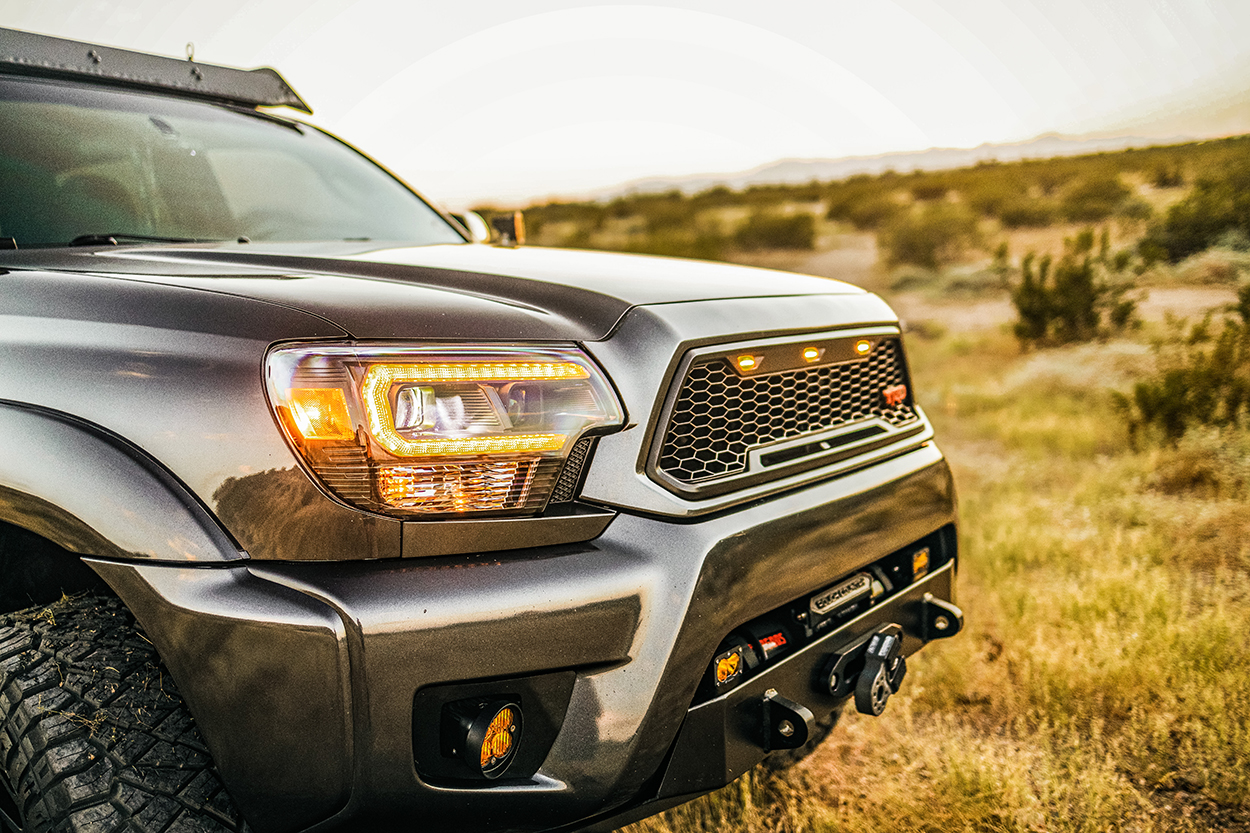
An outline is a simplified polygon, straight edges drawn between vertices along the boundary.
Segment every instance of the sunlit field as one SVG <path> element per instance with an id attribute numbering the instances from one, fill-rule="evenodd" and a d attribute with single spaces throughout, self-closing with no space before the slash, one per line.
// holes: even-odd
<path id="1" fill-rule="evenodd" d="M 762 766 L 722 790 L 629 828 L 633 831 L 846 831 L 1250 831 L 1250 320 L 1250 293 L 1235 313 L 1238 288 L 1250 283 L 1250 236 L 1218 227 L 1215 203 L 1202 202 L 1224 185 L 1179 173 L 1184 166 L 1150 171 L 1109 155 L 1093 161 L 1103 173 L 1119 164 L 1117 207 L 1091 224 L 1093 249 L 1073 248 L 1081 209 L 1070 199 L 1081 187 L 1081 161 L 1057 165 L 1076 184 L 1025 187 L 1012 215 L 1003 204 L 971 224 L 953 249 L 940 233 L 928 255 L 899 257 L 888 224 L 927 216 L 922 200 L 944 199 L 952 212 L 995 185 L 990 171 L 911 177 L 909 199 L 889 177 L 857 185 L 869 196 L 893 188 L 879 224 L 847 222 L 863 206 L 838 209 L 836 183 L 815 208 L 796 198 L 772 214 L 807 212 L 814 218 L 810 246 L 727 246 L 724 258 L 847 279 L 884 294 L 905 319 L 914 383 L 957 477 L 961 517 L 958 598 L 969 624 L 956 639 L 930 645 L 910 662 L 906 684 L 878 719 L 847 712 L 832 736 L 805 761 L 782 773 Z M 1098 282 L 1121 280 L 1135 306 L 1123 326 L 1106 317 L 1080 334 L 1052 322 L 1026 338 L 1020 310 L 1023 257 L 1029 250 L 1091 271 Z M 1190 232 L 1202 225 L 1215 228 L 1205 238 Z"/>
<path id="2" fill-rule="evenodd" d="M 1150 355 L 1122 342 L 1022 354 L 1013 338 L 992 329 L 909 341 L 919 392 L 957 475 L 962 519 L 959 600 L 970 624 L 956 640 L 930 645 L 910 663 L 908 680 L 880 719 L 847 714 L 831 739 L 795 769 L 775 775 L 762 767 L 720 792 L 630 829 L 653 831 L 1059 831 L 1250 830 L 1250 456 L 1250 436 L 1236 431 L 1198 433 L 1175 448 L 1155 445 L 1134 451 L 1110 394 L 1089 379 L 1122 385 Z"/>

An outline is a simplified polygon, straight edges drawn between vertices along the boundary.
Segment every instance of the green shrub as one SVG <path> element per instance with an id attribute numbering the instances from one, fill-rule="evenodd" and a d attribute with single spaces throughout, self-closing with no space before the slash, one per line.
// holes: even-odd
<path id="1" fill-rule="evenodd" d="M 1142 221 L 1150 219 L 1153 214 L 1153 209 L 1149 203 L 1143 199 L 1134 197 L 1127 200 L 1117 209 L 1116 215 L 1125 219 L 1130 220 Z"/>
<path id="2" fill-rule="evenodd" d="M 682 228 L 678 229 L 657 231 L 633 238 L 618 250 L 630 253 L 715 260 L 723 260 L 728 246 L 728 241 L 725 236 L 713 230 L 705 229 Z"/>
<path id="3" fill-rule="evenodd" d="M 1011 181 L 1006 175 L 993 178 L 985 177 L 982 181 L 968 188 L 963 194 L 964 201 L 975 213 L 989 217 L 995 217 L 1000 215 L 1004 207 L 1018 201 L 1020 196 L 1019 183 Z"/>
<path id="4" fill-rule="evenodd" d="M 1160 163 L 1153 172 L 1152 183 L 1156 188 L 1176 188 L 1184 185 L 1185 181 L 1182 164 L 1178 161 L 1174 163 Z"/>
<path id="5" fill-rule="evenodd" d="M 890 194 L 874 190 L 856 189 L 838 193 L 831 197 L 826 219 L 849 222 L 860 231 L 876 230 L 892 217 L 905 209 Z"/>
<path id="6" fill-rule="evenodd" d="M 1111 176 L 1088 179 L 1076 185 L 1065 194 L 1061 204 L 1062 213 L 1069 222 L 1097 222 L 1112 216 L 1131 195 L 1130 189 L 1121 182 L 1118 176 Z"/>
<path id="7" fill-rule="evenodd" d="M 1000 220 L 1005 227 L 1012 228 L 1037 228 L 1051 226 L 1058 218 L 1057 208 L 1051 201 L 1021 197 L 1000 206 L 998 215 Z"/>
<path id="8" fill-rule="evenodd" d="M 1153 377 L 1137 382 L 1130 397 L 1121 395 L 1117 399 L 1134 440 L 1145 429 L 1155 429 L 1173 445 L 1189 430 L 1197 426 L 1234 427 L 1250 424 L 1250 284 L 1239 289 L 1238 304 L 1233 307 L 1234 316 L 1226 317 L 1219 332 L 1213 334 L 1211 316 L 1186 331 L 1183 322 L 1173 321 L 1168 337 L 1156 344 L 1156 371 Z"/>
<path id="9" fill-rule="evenodd" d="M 930 201 L 943 199 L 949 191 L 949 187 L 944 181 L 936 180 L 923 180 L 911 187 L 911 192 L 914 199 L 918 201 Z"/>
<path id="10" fill-rule="evenodd" d="M 813 216 L 805 211 L 792 214 L 784 214 L 768 211 L 752 213 L 734 235 L 734 243 L 745 250 L 772 249 L 794 249 L 809 250 L 814 248 L 815 234 L 815 224 Z"/>
<path id="11" fill-rule="evenodd" d="M 934 269 L 957 260 L 964 249 L 976 241 L 976 219 L 963 206 L 937 202 L 922 209 L 895 216 L 879 233 L 879 243 L 885 251 L 887 260 L 891 265 L 908 264 Z"/>
<path id="12" fill-rule="evenodd" d="M 1101 336 L 1109 330 L 1121 330 L 1131 325 L 1135 319 L 1136 301 L 1130 294 L 1135 285 L 1127 275 L 1132 259 L 1130 253 L 1111 254 L 1108 233 L 1102 233 L 1098 254 L 1094 253 L 1094 230 L 1086 229 L 1075 237 L 1065 240 L 1065 253 L 1056 263 L 1049 254 L 1038 258 L 1035 252 L 1028 253 L 1022 262 L 1020 283 L 1011 288 L 1011 299 L 1018 315 L 1013 331 L 1024 345 L 1085 341 Z"/>
<path id="13" fill-rule="evenodd" d="M 1231 231 L 1238 231 L 1250 236 L 1250 163 L 1243 162 L 1239 165 L 1232 166 L 1219 176 L 1199 179 L 1190 194 L 1170 208 L 1164 221 L 1151 230 L 1141 244 L 1143 253 L 1162 254 L 1174 263 L 1216 244 L 1222 237 Z"/>

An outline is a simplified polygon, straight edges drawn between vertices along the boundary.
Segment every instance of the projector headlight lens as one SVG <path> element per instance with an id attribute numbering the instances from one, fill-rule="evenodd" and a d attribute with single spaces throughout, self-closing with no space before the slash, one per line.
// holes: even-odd
<path id="1" fill-rule="evenodd" d="M 599 369 L 576 347 L 332 345 L 290 345 L 270 351 L 266 370 L 267 394 L 289 439 L 322 482 L 339 497 L 362 508 L 400 516 L 529 513 L 544 507 L 563 462 L 576 441 L 587 433 L 607 431 L 622 424 L 622 409 Z"/>

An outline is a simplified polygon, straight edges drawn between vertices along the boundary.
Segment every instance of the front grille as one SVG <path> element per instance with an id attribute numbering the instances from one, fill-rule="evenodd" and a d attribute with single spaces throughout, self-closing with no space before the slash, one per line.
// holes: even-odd
<path id="1" fill-rule="evenodd" d="M 890 407 L 882 394 L 886 388 L 908 384 L 899 339 L 887 338 L 880 340 L 868 359 L 745 377 L 738 375 L 723 355 L 690 366 L 671 411 L 656 464 L 658 470 L 679 483 L 694 484 L 741 474 L 747 470 L 749 452 L 754 448 L 876 417 L 895 427 L 918 419 L 909 393 L 904 402 Z"/>

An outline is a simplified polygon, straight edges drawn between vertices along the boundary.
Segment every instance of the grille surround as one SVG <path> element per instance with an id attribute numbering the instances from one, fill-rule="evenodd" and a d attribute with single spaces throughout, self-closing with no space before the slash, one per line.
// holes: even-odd
<path id="1" fill-rule="evenodd" d="M 713 497 L 847 460 L 846 468 L 864 464 L 861 459 L 901 441 L 922 433 L 927 425 L 914 400 L 899 331 L 896 327 L 875 327 L 857 330 L 764 340 L 690 350 L 683 358 L 673 378 L 651 442 L 647 466 L 648 475 L 666 489 L 684 497 Z M 744 352 L 764 358 L 759 371 L 738 373 L 730 362 Z M 829 358 L 808 365 L 798 357 L 812 343 L 829 347 Z M 883 389 L 899 384 L 907 386 L 905 399 L 893 407 L 884 401 Z M 853 345 L 866 340 L 872 347 L 866 358 L 854 358 Z"/>

